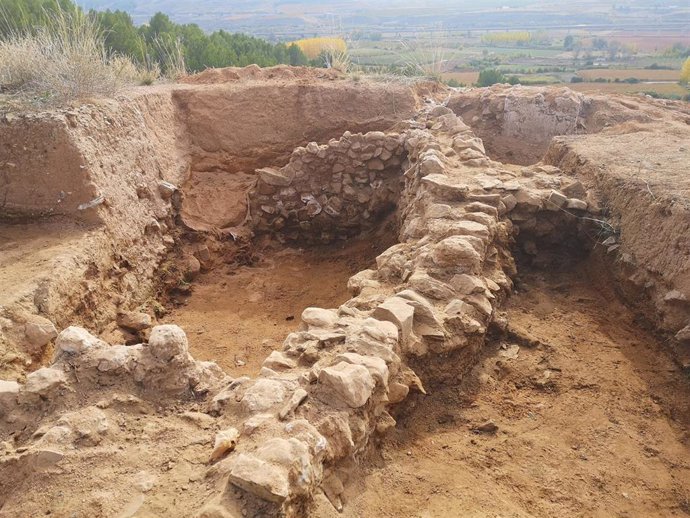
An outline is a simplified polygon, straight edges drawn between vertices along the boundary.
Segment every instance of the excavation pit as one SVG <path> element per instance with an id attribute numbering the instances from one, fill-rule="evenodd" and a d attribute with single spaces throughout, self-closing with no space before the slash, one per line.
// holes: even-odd
<path id="1" fill-rule="evenodd" d="M 0 478 L 14 482 L 0 490 L 0 514 L 117 516 L 127 512 L 192 516 L 333 516 L 482 514 L 587 515 L 597 512 L 674 515 L 687 509 L 687 381 L 674 355 L 689 340 L 687 258 L 683 252 L 688 226 L 683 157 L 688 118 L 660 104 L 584 97 L 563 90 L 507 88 L 443 93 L 420 103 L 418 87 L 357 82 L 329 76 L 312 83 L 290 69 L 207 72 L 184 85 L 104 106 L 92 106 L 46 118 L 44 130 L 58 132 L 70 158 L 52 179 L 71 178 L 80 188 L 63 193 L 38 172 L 58 168 L 60 149 L 37 149 L 21 163 L 27 129 L 44 119 L 5 122 L 0 130 L 17 144 L 6 158 L 25 184 L 5 186 L 3 214 L 39 230 L 64 218 L 90 238 L 53 258 L 30 254 L 34 268 L 22 294 L 4 303 L 1 325 L 3 340 L 23 352 L 21 340 L 42 341 L 44 356 L 5 366 L 0 402 L 3 421 Z M 663 175 L 647 164 L 648 148 L 664 163 Z"/>
<path id="2" fill-rule="evenodd" d="M 387 242 L 393 234 L 389 232 L 342 243 L 295 248 L 274 242 L 253 251 L 255 259 L 252 265 L 224 265 L 202 274 L 192 282 L 190 295 L 180 298 L 178 304 L 173 304 L 162 321 L 181 325 L 188 334 L 191 354 L 196 358 L 217 362 L 225 371 L 234 376 L 257 376 L 265 359 L 273 350 L 281 350 L 285 336 L 299 329 L 302 312 L 308 307 L 338 307 L 351 297 L 347 289 L 348 279 L 354 274 L 375 264 L 375 257 L 387 247 Z"/>

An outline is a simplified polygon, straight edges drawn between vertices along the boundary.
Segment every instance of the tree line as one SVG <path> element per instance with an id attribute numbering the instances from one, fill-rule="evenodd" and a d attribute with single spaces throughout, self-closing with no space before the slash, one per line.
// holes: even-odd
<path id="1" fill-rule="evenodd" d="M 298 45 L 281 43 L 273 44 L 258 38 L 242 34 L 234 34 L 221 30 L 208 34 L 195 24 L 176 24 L 167 15 L 158 12 L 147 23 L 137 28 L 128 12 L 117 10 L 96 11 L 91 9 L 87 15 L 95 20 L 103 35 L 107 51 L 114 55 L 124 55 L 143 65 L 157 65 L 164 73 L 170 64 L 170 55 L 178 51 L 182 54 L 188 72 L 197 72 L 210 67 L 243 66 L 254 64 L 264 67 L 281 64 L 306 65 L 310 62 Z M 72 0 L 0 0 L 0 39 L 13 34 L 33 31 L 40 27 L 50 26 L 51 20 L 63 13 L 72 13 L 80 9 Z"/>

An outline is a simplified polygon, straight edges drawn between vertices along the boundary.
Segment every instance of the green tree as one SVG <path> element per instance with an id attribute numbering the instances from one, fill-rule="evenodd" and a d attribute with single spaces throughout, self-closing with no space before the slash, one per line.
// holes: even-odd
<path id="1" fill-rule="evenodd" d="M 150 20 L 147 26 L 143 27 L 142 33 L 149 39 L 152 39 L 167 33 L 167 34 L 174 33 L 176 26 L 170 19 L 168 16 L 158 11 Z"/>
<path id="2" fill-rule="evenodd" d="M 138 28 L 133 23 L 131 16 L 123 11 L 109 11 L 99 12 L 91 10 L 88 15 L 96 20 L 103 33 L 108 52 L 130 56 L 137 61 L 149 65 L 157 64 L 164 73 L 168 66 L 176 66 L 177 61 L 169 58 L 177 55 L 180 48 L 188 71 L 197 72 L 210 67 L 245 66 L 253 63 L 263 67 L 279 64 L 304 65 L 309 63 L 301 49 L 296 45 L 275 44 L 247 35 L 217 31 L 209 35 L 195 24 L 175 24 L 165 13 L 157 12 L 147 24 Z M 79 9 L 72 0 L 0 0 L 0 38 L 12 32 L 31 30 L 49 24 L 56 11 L 73 11 Z"/>
<path id="3" fill-rule="evenodd" d="M 485 69 L 480 72 L 479 77 L 477 82 L 477 86 L 483 87 L 490 86 L 497 83 L 504 83 L 505 79 L 504 75 L 497 69 Z"/>
<path id="4" fill-rule="evenodd" d="M 287 48 L 288 54 L 288 64 L 295 66 L 305 66 L 309 63 L 307 58 L 299 47 L 299 46 L 293 43 Z"/>
<path id="5" fill-rule="evenodd" d="M 96 19 L 103 32 L 107 48 L 112 52 L 129 56 L 140 62 L 144 61 L 145 44 L 141 36 L 134 25 L 129 14 L 123 11 L 113 11 L 108 10 L 104 12 L 91 11 L 90 15 Z"/>
<path id="6" fill-rule="evenodd" d="M 74 12 L 77 8 L 75 4 L 70 0 L 2 0 L 0 3 L 0 38 L 15 32 L 32 31 L 39 27 L 47 25 L 57 12 Z"/>
<path id="7" fill-rule="evenodd" d="M 608 43 L 605 39 L 601 38 L 595 38 L 592 43 L 592 47 L 596 50 L 603 50 L 608 48 Z"/>
<path id="8" fill-rule="evenodd" d="M 574 37 L 571 35 L 567 35 L 564 39 L 563 46 L 564 50 L 569 50 L 567 51 L 573 50 L 575 41 Z"/>

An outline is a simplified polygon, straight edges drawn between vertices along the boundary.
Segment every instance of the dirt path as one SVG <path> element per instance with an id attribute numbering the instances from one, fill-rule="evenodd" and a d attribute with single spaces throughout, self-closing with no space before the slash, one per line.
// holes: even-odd
<path id="1" fill-rule="evenodd" d="M 689 516 L 690 512 L 690 381 L 664 354 L 663 345 L 636 324 L 631 314 L 609 293 L 592 283 L 587 271 L 581 268 L 569 274 L 527 274 L 506 310 L 511 325 L 541 342 L 538 347 L 515 347 L 510 341 L 489 344 L 480 364 L 462 386 L 433 392 L 399 419 L 397 430 L 382 444 L 382 457 L 351 475 L 346 493 L 344 514 L 336 514 L 330 506 L 321 504 L 314 516 L 376 517 L 524 517 L 528 516 L 647 517 Z M 496 433 L 478 433 L 472 429 L 490 421 L 498 426 Z"/>
<path id="2" fill-rule="evenodd" d="M 183 305 L 172 310 L 165 318 L 165 322 L 180 325 L 188 334 L 192 356 L 198 359 L 215 361 L 231 376 L 249 375 L 254 376 L 259 372 L 262 363 L 273 349 L 280 349 L 287 334 L 298 329 L 301 313 L 307 307 L 336 308 L 351 297 L 346 288 L 349 276 L 371 266 L 376 256 L 383 250 L 381 240 L 362 240 L 342 245 L 307 249 L 285 248 L 280 250 L 268 249 L 260 253 L 263 258 L 257 265 L 249 267 L 231 266 L 204 274 L 195 281 L 192 294 Z"/>

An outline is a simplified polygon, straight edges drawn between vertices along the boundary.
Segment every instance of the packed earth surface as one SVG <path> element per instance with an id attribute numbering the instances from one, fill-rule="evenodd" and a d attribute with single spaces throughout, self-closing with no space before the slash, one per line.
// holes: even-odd
<path id="1" fill-rule="evenodd" d="M 431 81 L 355 79 L 331 70 L 253 67 L 209 70 L 178 83 L 127 91 L 116 97 L 41 113 L 4 113 L 0 126 L 0 517 L 238 517 L 690 516 L 690 111 L 685 103 L 646 98 L 586 95 L 564 88 L 501 86 L 455 90 Z"/>

